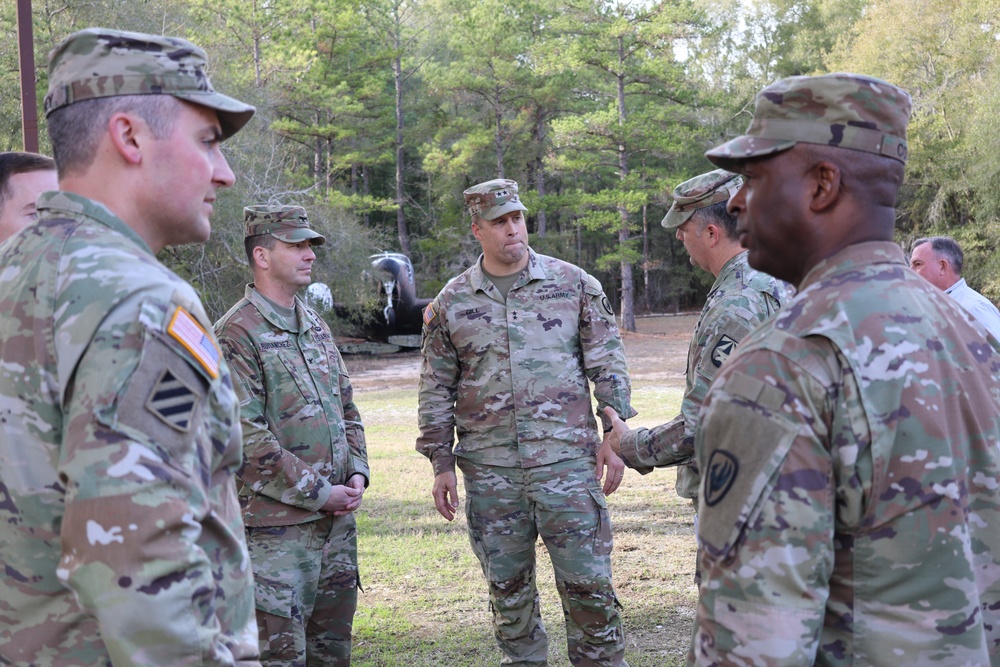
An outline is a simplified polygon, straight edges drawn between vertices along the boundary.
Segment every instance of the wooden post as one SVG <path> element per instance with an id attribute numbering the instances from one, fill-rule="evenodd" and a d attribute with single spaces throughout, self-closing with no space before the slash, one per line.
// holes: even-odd
<path id="1" fill-rule="evenodd" d="M 22 118 L 22 133 L 24 150 L 28 152 L 38 152 L 39 148 L 38 131 L 38 118 L 36 96 L 33 34 L 31 0 L 17 0 L 17 12 L 19 63 Z"/>

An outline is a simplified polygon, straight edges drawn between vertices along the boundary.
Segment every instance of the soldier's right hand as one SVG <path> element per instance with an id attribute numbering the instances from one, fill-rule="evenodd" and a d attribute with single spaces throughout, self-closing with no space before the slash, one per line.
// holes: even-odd
<path id="1" fill-rule="evenodd" d="M 435 478 L 432 493 L 437 511 L 448 521 L 452 521 L 455 517 L 458 506 L 457 477 L 454 471 L 439 473 Z"/>
<path id="2" fill-rule="evenodd" d="M 631 430 L 612 407 L 608 406 L 604 408 L 605 415 L 610 421 L 612 429 L 605 433 L 604 441 L 608 443 L 616 455 L 621 456 L 621 439 Z"/>
<path id="3" fill-rule="evenodd" d="M 327 501 L 321 509 L 321 511 L 333 514 L 335 516 L 341 516 L 350 513 L 359 507 L 362 499 L 363 491 L 351 486 L 341 485 L 335 485 L 331 494 Z"/>

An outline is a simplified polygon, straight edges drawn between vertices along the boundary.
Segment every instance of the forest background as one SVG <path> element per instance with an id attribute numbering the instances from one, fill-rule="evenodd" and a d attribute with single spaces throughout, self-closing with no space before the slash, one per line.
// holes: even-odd
<path id="1" fill-rule="evenodd" d="M 403 251 L 413 258 L 420 296 L 430 296 L 475 260 L 479 250 L 462 207 L 462 189 L 497 176 L 519 181 L 534 249 L 577 263 L 600 278 L 629 331 L 637 313 L 699 308 L 712 276 L 693 270 L 681 245 L 660 226 L 673 185 L 712 168 L 702 153 L 747 128 L 756 90 L 783 76 L 847 70 L 877 76 L 906 88 L 914 98 L 906 182 L 898 206 L 897 240 L 906 248 L 917 235 L 950 234 L 965 247 L 968 282 L 995 301 L 1000 299 L 1000 66 L 1000 0 L 472 0 L 34 0 L 33 21 L 39 110 L 46 88 L 46 54 L 67 34 L 82 27 L 99 26 L 183 36 L 206 49 L 214 87 L 258 107 L 257 117 L 223 148 L 239 180 L 217 203 L 211 242 L 166 250 L 160 258 L 198 287 L 213 318 L 239 298 L 249 275 L 242 249 L 242 206 L 264 202 L 305 205 L 312 223 L 330 239 L 318 259 L 313 277 L 330 285 L 337 303 L 368 312 L 378 296 L 367 256 L 378 251 Z M 0 150 L 21 149 L 15 2 L 2 0 L 0 15 Z M 49 152 L 44 119 L 40 118 L 42 152 Z"/>

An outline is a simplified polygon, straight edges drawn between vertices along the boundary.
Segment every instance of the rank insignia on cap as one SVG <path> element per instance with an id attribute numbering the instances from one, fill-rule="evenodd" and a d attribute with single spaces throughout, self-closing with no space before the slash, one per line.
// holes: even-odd
<path id="1" fill-rule="evenodd" d="M 739 469 L 738 460 L 729 452 L 722 450 L 715 450 L 711 455 L 708 462 L 704 486 L 704 496 L 707 506 L 713 506 L 719 503 L 728 493 L 736 479 Z"/>
<path id="2" fill-rule="evenodd" d="M 732 353 L 737 345 L 737 341 L 729 336 L 724 334 L 720 338 L 711 352 L 711 358 L 712 362 L 715 367 L 720 367 Z"/>
<path id="3" fill-rule="evenodd" d="M 168 330 L 169 334 L 189 351 L 213 379 L 218 377 L 221 360 L 221 352 L 213 339 L 189 312 L 182 307 L 178 307 L 171 320 Z"/>
<path id="4" fill-rule="evenodd" d="M 183 432 L 189 431 L 191 419 L 199 397 L 191 388 L 173 374 L 170 370 L 166 368 L 155 383 L 146 403 L 146 407 L 157 417 L 173 429 Z"/>

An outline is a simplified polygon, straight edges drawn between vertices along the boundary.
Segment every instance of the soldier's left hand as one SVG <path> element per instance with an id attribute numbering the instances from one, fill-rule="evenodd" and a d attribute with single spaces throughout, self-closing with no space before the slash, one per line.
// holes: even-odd
<path id="1" fill-rule="evenodd" d="M 603 490 L 605 495 L 609 495 L 615 491 L 620 485 L 623 479 L 625 468 L 625 464 L 622 459 L 611 449 L 607 433 L 597 453 L 596 464 L 596 476 L 599 481 L 604 476 L 604 481 Z"/>

